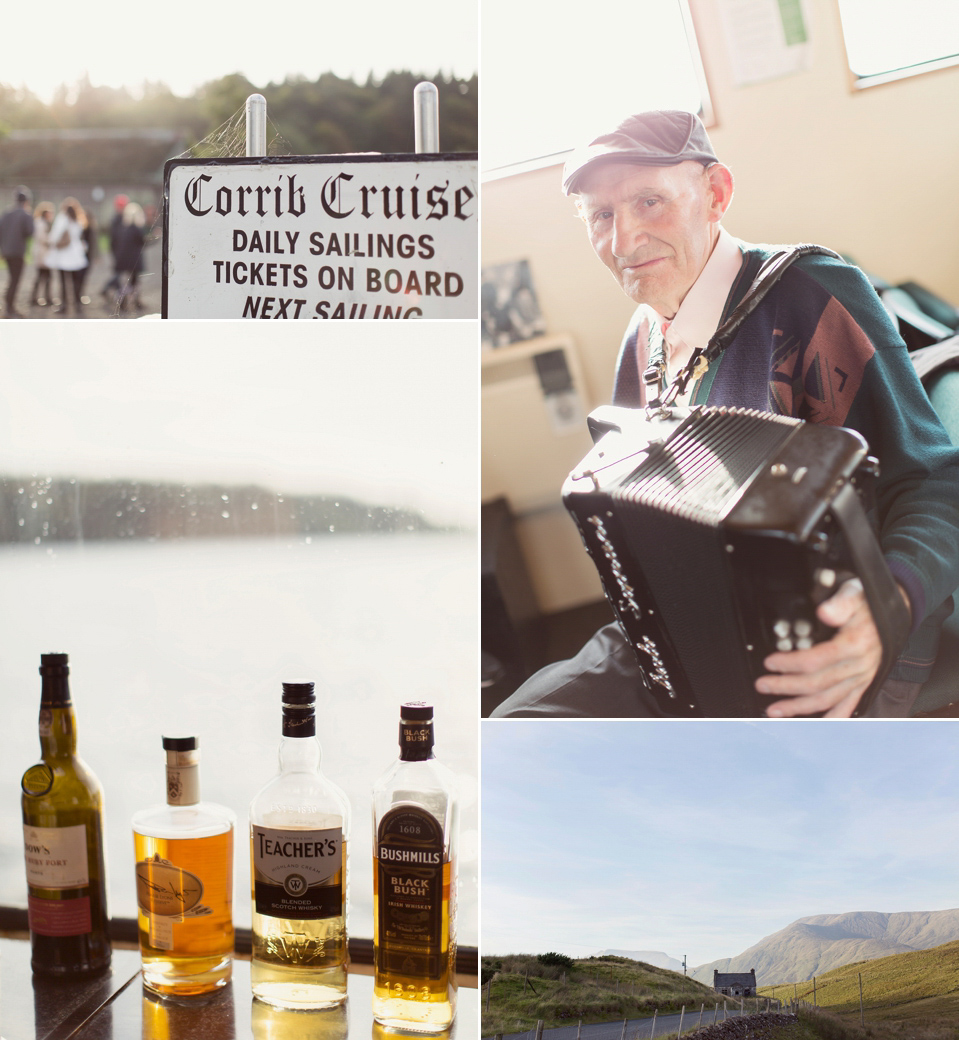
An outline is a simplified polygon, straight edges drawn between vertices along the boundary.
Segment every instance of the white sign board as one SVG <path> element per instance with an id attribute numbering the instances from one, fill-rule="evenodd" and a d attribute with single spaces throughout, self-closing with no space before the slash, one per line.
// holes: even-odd
<path id="1" fill-rule="evenodd" d="M 478 191 L 476 155 L 362 155 L 169 161 L 164 170 L 163 318 L 268 319 L 315 319 L 478 318 Z"/>

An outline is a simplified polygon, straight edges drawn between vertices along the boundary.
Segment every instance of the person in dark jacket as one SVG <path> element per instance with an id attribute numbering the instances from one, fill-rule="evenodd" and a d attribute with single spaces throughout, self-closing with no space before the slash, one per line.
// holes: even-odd
<path id="1" fill-rule="evenodd" d="M 146 218 L 143 209 L 136 202 L 130 202 L 125 206 L 120 227 L 116 237 L 115 260 L 117 276 L 119 281 L 118 310 L 126 310 L 129 305 L 139 309 L 140 305 L 137 284 L 142 268 L 142 252 L 144 247 Z"/>
<path id="2" fill-rule="evenodd" d="M 21 186 L 15 190 L 15 203 L 0 216 L 0 254 L 5 262 L 8 270 L 8 282 L 5 297 L 5 313 L 8 318 L 19 318 L 23 316 L 15 309 L 16 295 L 22 274 L 27 244 L 34 232 L 34 221 L 31 212 L 31 194 L 28 188 Z"/>
<path id="3" fill-rule="evenodd" d="M 101 293 L 105 298 L 109 298 L 111 292 L 118 293 L 120 288 L 121 275 L 117 268 L 117 255 L 119 235 L 123 226 L 123 217 L 124 211 L 129 202 L 129 197 L 123 194 L 119 194 L 114 197 L 114 215 L 109 226 L 110 251 L 113 259 L 114 271 L 112 276 L 102 288 Z"/>

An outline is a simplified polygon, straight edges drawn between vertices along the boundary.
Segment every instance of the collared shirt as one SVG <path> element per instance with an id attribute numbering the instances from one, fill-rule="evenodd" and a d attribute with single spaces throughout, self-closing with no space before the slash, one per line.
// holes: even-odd
<path id="1" fill-rule="evenodd" d="M 667 374 L 670 380 L 678 373 L 694 350 L 704 348 L 718 327 L 727 298 L 744 260 L 741 242 L 720 226 L 717 242 L 701 273 L 686 295 L 671 321 L 654 311 L 663 333 L 666 345 Z M 675 401 L 679 404 L 687 403 L 696 385 L 691 381 L 687 386 L 687 392 Z"/>

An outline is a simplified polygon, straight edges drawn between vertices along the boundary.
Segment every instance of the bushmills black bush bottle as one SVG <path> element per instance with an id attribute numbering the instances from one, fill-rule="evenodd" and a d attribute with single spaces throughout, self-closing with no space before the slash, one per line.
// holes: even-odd
<path id="1" fill-rule="evenodd" d="M 77 729 L 69 685 L 68 655 L 64 653 L 41 654 L 41 699 L 39 722 L 41 761 L 23 773 L 21 799 L 33 970 L 38 973 L 68 977 L 96 973 L 109 967 L 111 961 L 103 845 L 103 797 L 98 779 L 77 755 Z"/>
<path id="2" fill-rule="evenodd" d="M 455 930 L 457 809 L 453 774 L 433 756 L 433 708 L 415 701 L 401 706 L 399 731 L 400 757 L 373 787 L 374 859 L 374 979 L 373 1012 L 375 1021 L 389 1027 L 414 1029 L 421 1032 L 441 1032 L 450 1026 L 455 1012 L 456 992 L 455 968 L 456 946 Z"/>

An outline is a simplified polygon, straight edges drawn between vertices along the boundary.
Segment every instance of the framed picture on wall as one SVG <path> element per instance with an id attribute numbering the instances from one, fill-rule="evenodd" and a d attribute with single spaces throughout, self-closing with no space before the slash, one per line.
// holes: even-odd
<path id="1" fill-rule="evenodd" d="M 528 261 L 524 259 L 483 268 L 481 290 L 482 341 L 485 348 L 499 347 L 545 334 L 546 326 L 533 285 Z"/>

